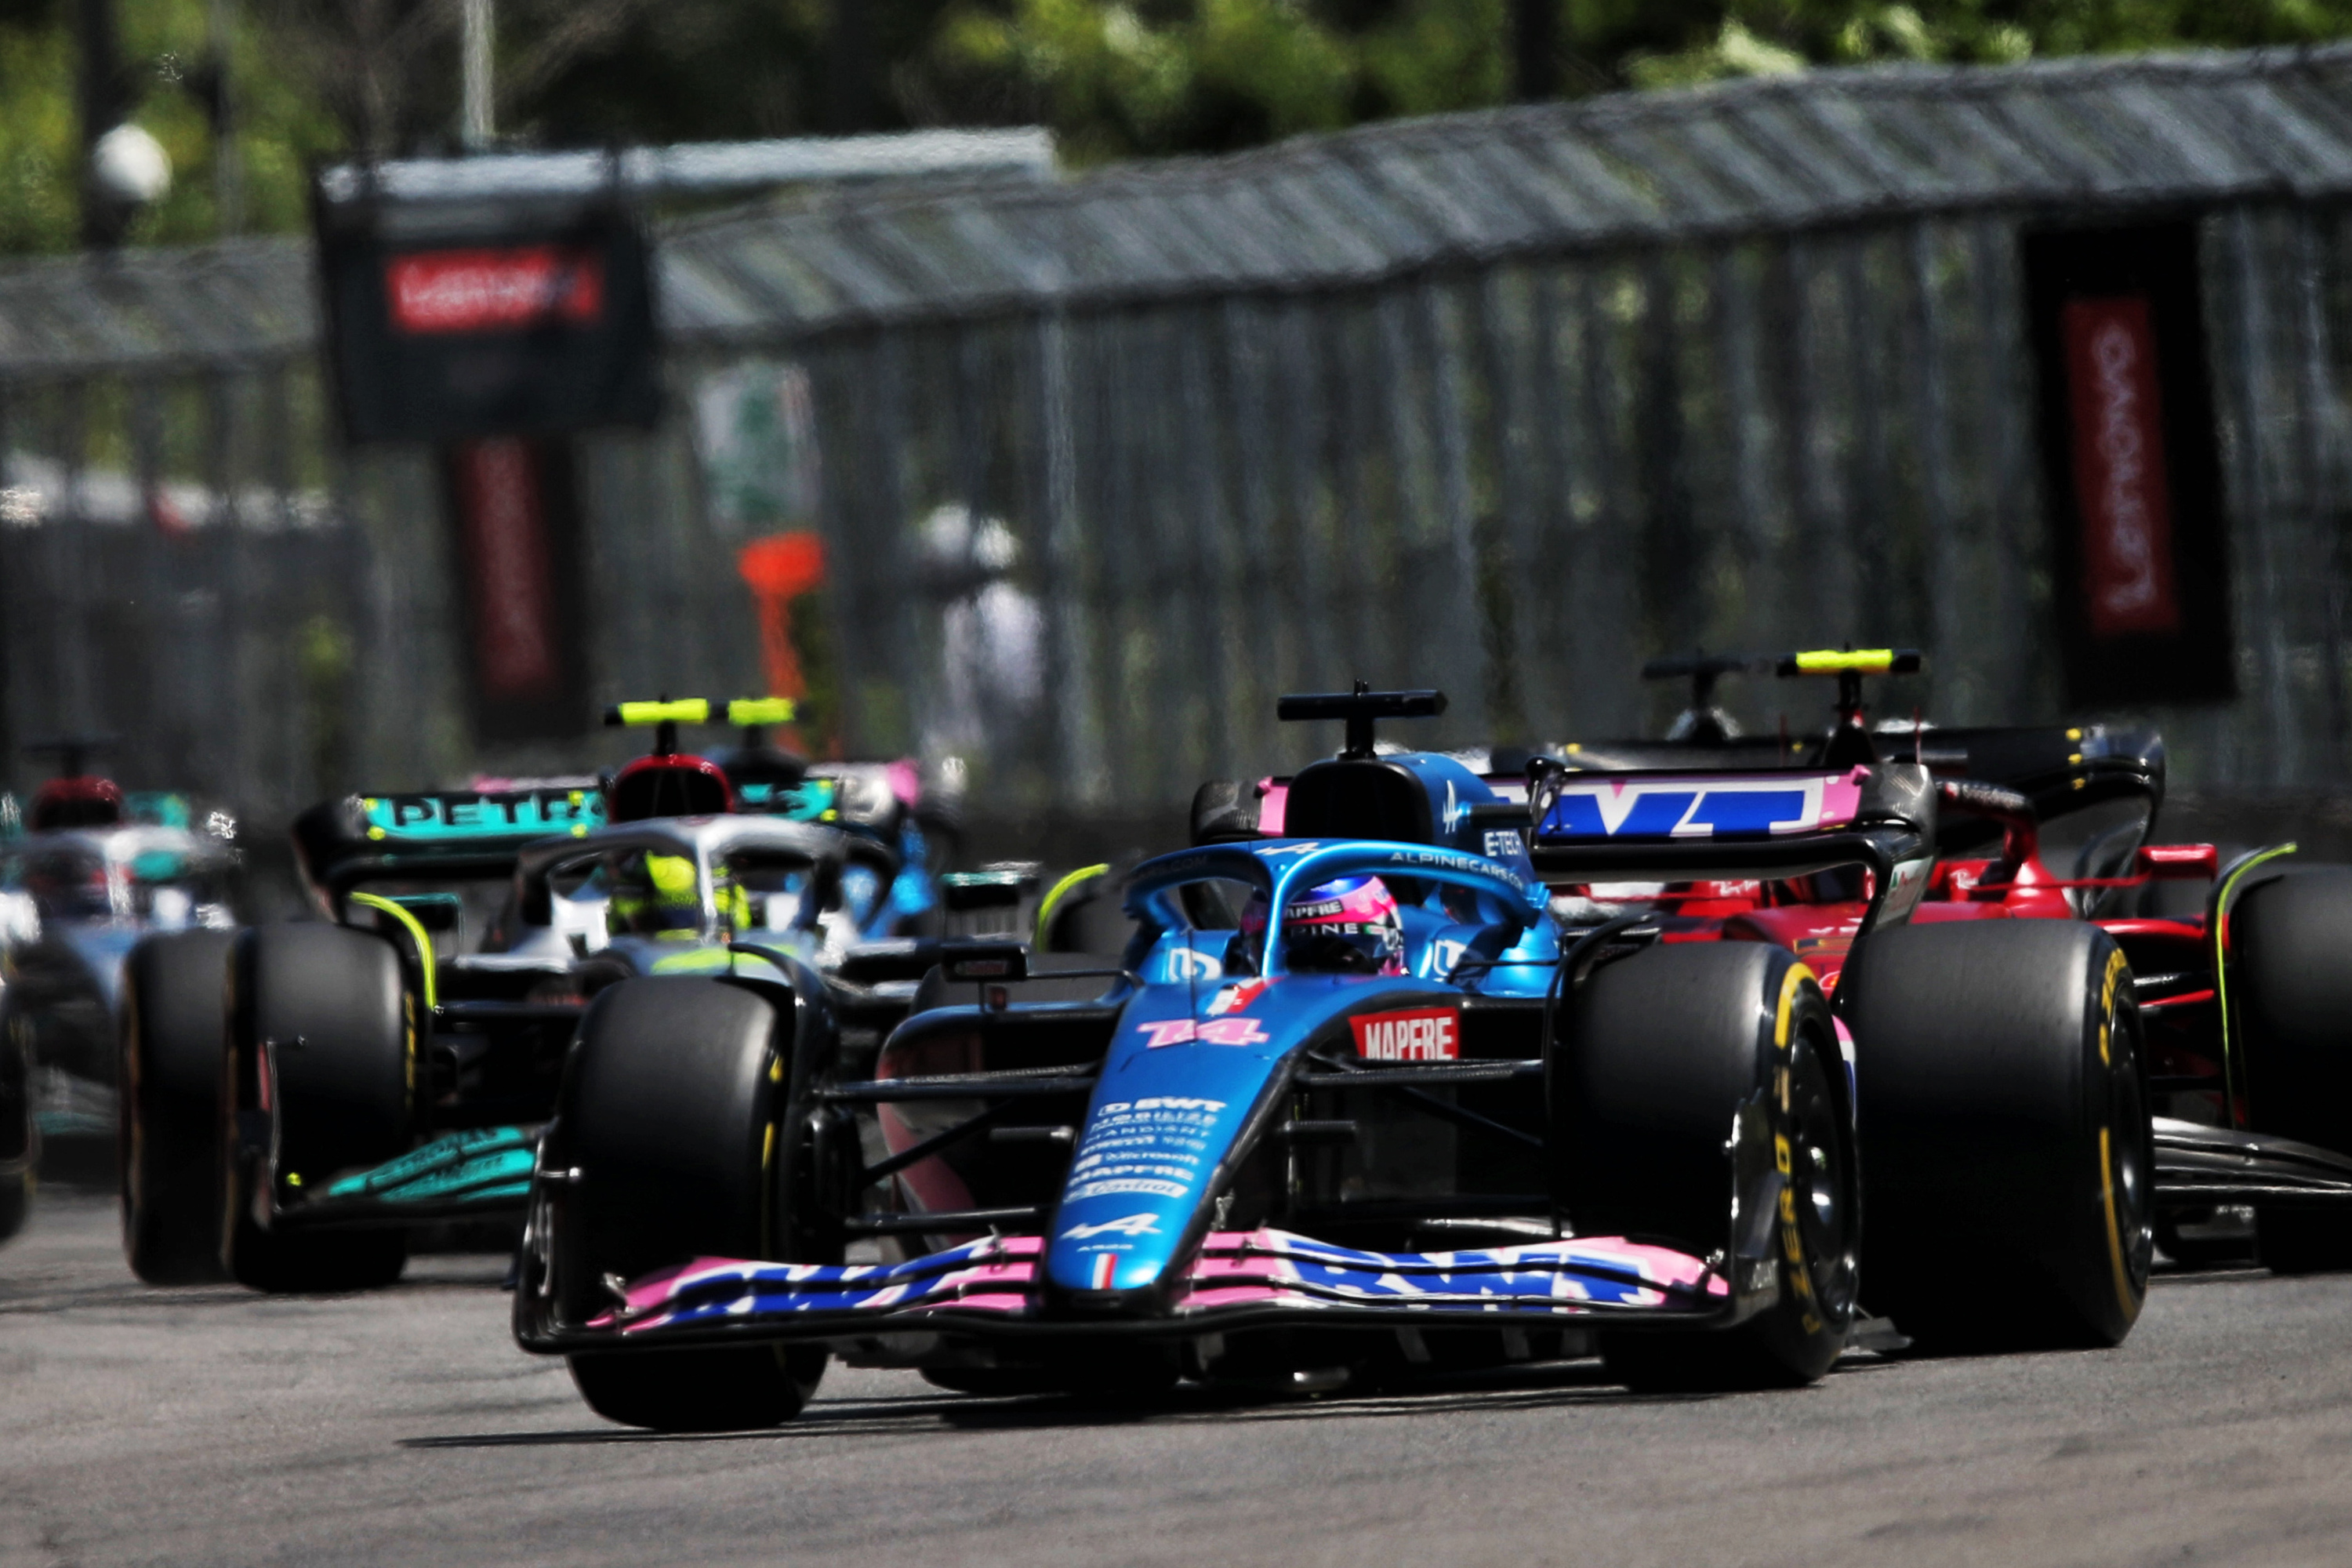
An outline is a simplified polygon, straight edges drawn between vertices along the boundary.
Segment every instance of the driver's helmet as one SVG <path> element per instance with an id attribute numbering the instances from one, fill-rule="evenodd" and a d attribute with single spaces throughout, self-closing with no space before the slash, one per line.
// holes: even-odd
<path id="1" fill-rule="evenodd" d="M 740 933 L 752 927 L 751 896 L 738 879 L 731 867 L 721 858 L 711 862 L 712 896 L 725 931 Z"/>
<path id="2" fill-rule="evenodd" d="M 1405 973 L 1403 931 L 1399 905 L 1379 876 L 1342 878 L 1317 887 L 1292 900 L 1283 921 L 1282 934 L 1286 967 L 1294 973 L 1318 972 L 1395 974 Z M 1243 937 L 1254 946 L 1263 939 L 1266 918 L 1264 895 L 1251 900 L 1242 918 Z"/>
<path id="3" fill-rule="evenodd" d="M 624 856 L 615 867 L 614 884 L 608 910 L 608 924 L 614 933 L 656 936 L 685 936 L 698 933 L 703 908 L 694 861 L 689 858 L 648 852 Z"/>

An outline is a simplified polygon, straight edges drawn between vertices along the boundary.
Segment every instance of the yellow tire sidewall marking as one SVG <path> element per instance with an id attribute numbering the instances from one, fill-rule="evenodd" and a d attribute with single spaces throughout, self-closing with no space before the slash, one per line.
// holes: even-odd
<path id="1" fill-rule="evenodd" d="M 1808 1336 L 1821 1332 L 1824 1322 L 1814 1309 L 1816 1298 L 1807 1265 L 1803 1239 L 1797 1222 L 1793 1184 L 1793 1152 L 1785 1131 L 1775 1131 L 1775 1164 L 1783 1180 L 1779 1205 L 1784 1264 L 1781 1271 L 1792 1293 L 1805 1304 L 1801 1328 Z M 1776 1008 L 1774 1039 L 1777 1057 L 1775 1085 L 1783 1117 L 1790 1109 L 1790 1059 L 1794 1006 L 1802 986 L 1809 982 L 1818 984 L 1812 972 L 1800 962 L 1784 971 Z"/>
<path id="2" fill-rule="evenodd" d="M 2123 1248 L 2113 1173 L 2114 1131 L 2104 1120 L 2099 1129 L 2099 1164 L 2103 1211 L 2112 1271 L 2119 1305 L 2127 1321 L 2137 1317 L 2140 1297 L 2133 1290 Z M 2103 977 L 2098 1029 L 2100 1059 L 2103 1069 L 2115 1070 L 2109 1044 L 2116 1021 L 2115 998 L 2127 962 L 2119 947 L 2111 952 Z"/>
<path id="3" fill-rule="evenodd" d="M 1777 1005 L 1775 1026 L 1775 1047 L 1784 1056 L 1790 1050 L 1794 1005 L 1801 987 L 1807 982 L 1818 983 L 1811 968 L 1801 963 L 1791 963 L 1784 973 Z"/>
<path id="4" fill-rule="evenodd" d="M 2137 1318 L 2140 1299 L 2132 1288 L 2123 1251 L 2112 1176 L 2110 1128 L 2103 1125 L 2099 1131 L 2099 1150 L 2103 1205 L 2112 1269 L 2119 1304 L 2127 1322 Z"/>
<path id="5" fill-rule="evenodd" d="M 2103 1067 L 2111 1067 L 2109 1039 L 2114 1019 L 2114 1002 L 2119 981 L 2126 966 L 2126 956 L 2119 947 L 2112 951 L 2105 971 L 2099 1015 L 2099 1044 L 2100 1060 Z"/>

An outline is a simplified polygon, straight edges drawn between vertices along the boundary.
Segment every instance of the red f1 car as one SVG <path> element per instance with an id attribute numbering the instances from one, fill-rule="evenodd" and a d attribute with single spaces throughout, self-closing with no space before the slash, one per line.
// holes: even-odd
<path id="1" fill-rule="evenodd" d="M 2117 1017 L 2145 1060 L 2143 1091 L 2153 1107 L 2150 1225 L 2176 1258 L 2197 1260 L 2198 1244 L 2179 1238 L 2222 1207 L 2254 1208 L 2263 1260 L 2284 1272 L 2352 1267 L 2352 983 L 2337 956 L 2352 940 L 2352 868 L 2299 864 L 2292 843 L 2256 849 L 2221 867 L 2215 846 L 2149 843 L 2164 794 L 2166 752 L 2156 732 L 2097 726 L 1941 729 L 1916 723 L 1867 727 L 1859 686 L 1864 676 L 1916 671 L 1916 651 L 1883 649 L 1755 657 L 1703 655 L 1653 661 L 1644 675 L 1694 679 L 1694 700 L 1664 742 L 1587 742 L 1562 751 L 1570 796 L 1654 788 L 1643 780 L 1790 766 L 1869 767 L 1885 752 L 1927 769 L 1940 805 L 1934 865 L 1926 868 L 1910 927 L 1965 926 L 1968 956 L 1916 981 L 1959 999 L 2011 994 L 2011 1010 L 2029 1005 L 1994 953 L 2051 938 L 2004 934 L 2022 921 L 2068 923 L 2106 957 L 2095 984 L 2118 995 Z M 1643 889 L 1603 886 L 1566 889 L 1598 909 L 1654 908 L 1683 928 L 1735 937 L 1768 934 L 1799 946 L 1834 992 L 1857 928 L 1836 902 L 1791 902 L 1790 889 L 1769 882 L 1694 880 Z M 1742 737 L 1709 698 L 1720 674 L 1761 668 L 1839 679 L 1834 723 L 1819 738 Z M 1927 1064 L 1938 1053 L 1979 1054 L 2001 1048 L 1969 1027 L 1948 1039 L 1873 1028 L 1874 996 L 1856 994 L 1840 1005 L 1857 1038 L 1865 1098 L 1884 1100 L 1920 1060 L 1922 1107 L 1943 1090 Z M 1901 1204 L 1902 1170 L 1874 1169 L 1872 1304 L 1894 1311 L 1907 1266 L 1889 1255 L 1885 1207 Z M 2200 910 L 2150 896 L 2165 882 L 2210 883 Z M 1884 965 L 1924 938 L 1884 942 Z M 1932 1316 L 1915 1306 L 1897 1317 L 1907 1327 Z M 2119 1226 L 2118 1247 L 2127 1270 L 2135 1250 Z M 1956 1136 L 1966 1136 L 1964 1107 L 1952 1106 Z M 2040 1201 L 2062 1202 L 2063 1182 Z"/>

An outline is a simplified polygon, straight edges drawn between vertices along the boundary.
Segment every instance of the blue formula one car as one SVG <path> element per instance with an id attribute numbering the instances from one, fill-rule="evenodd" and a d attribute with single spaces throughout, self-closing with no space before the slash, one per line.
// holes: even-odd
<path id="1" fill-rule="evenodd" d="M 514 1324 L 523 1349 L 566 1355 L 586 1402 L 613 1421 L 673 1431 L 773 1425 L 798 1411 L 829 1360 L 919 1367 L 934 1384 L 977 1392 L 1163 1387 L 1185 1377 L 1311 1389 L 1425 1365 L 1482 1365 L 1600 1346 L 1627 1380 L 1654 1386 L 1792 1384 L 1820 1376 L 1844 1347 L 1854 1317 L 1859 1219 L 1853 1094 L 1842 1037 L 1812 973 L 1787 948 L 1762 942 L 1679 946 L 1643 915 L 1563 931 L 1525 848 L 1530 814 L 1451 756 L 1375 751 L 1372 720 L 1440 711 L 1440 695 L 1356 692 L 1283 700 L 1284 718 L 1347 720 L 1348 748 L 1288 780 L 1277 837 L 1247 829 L 1139 867 L 1125 897 L 1138 932 L 1118 970 L 1033 975 L 1018 944 L 952 946 L 868 1071 L 850 1067 L 815 978 L 624 981 L 598 998 L 584 1020 L 534 1186 Z M 1822 854 L 1908 865 L 1926 853 L 1915 792 L 1877 790 L 1827 825 Z"/>

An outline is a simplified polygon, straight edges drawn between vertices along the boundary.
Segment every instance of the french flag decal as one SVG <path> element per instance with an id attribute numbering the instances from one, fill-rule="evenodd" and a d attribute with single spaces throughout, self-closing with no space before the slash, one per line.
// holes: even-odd
<path id="1" fill-rule="evenodd" d="M 1092 1266 L 1090 1287 L 1097 1290 L 1108 1290 L 1113 1288 L 1113 1278 L 1118 1255 L 1106 1252 L 1097 1256 Z"/>

